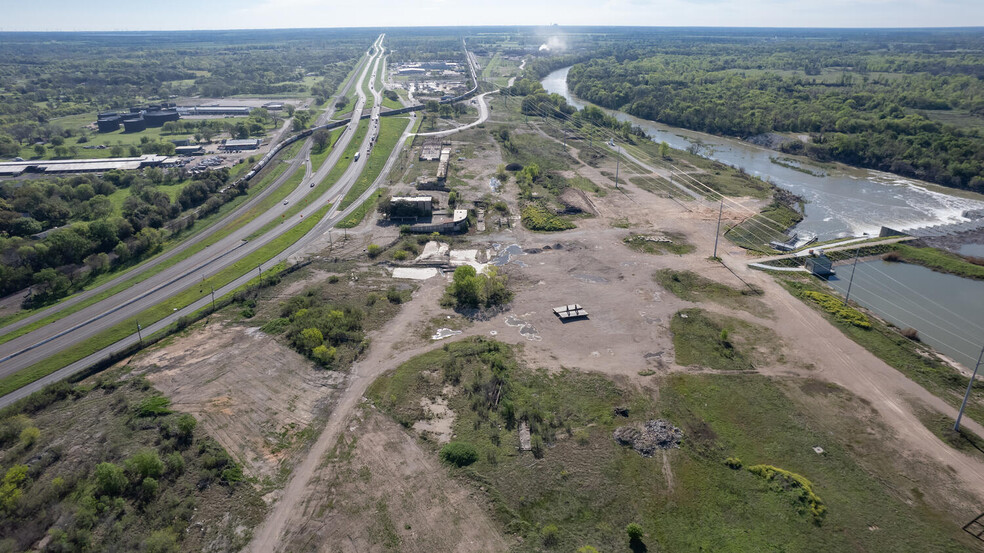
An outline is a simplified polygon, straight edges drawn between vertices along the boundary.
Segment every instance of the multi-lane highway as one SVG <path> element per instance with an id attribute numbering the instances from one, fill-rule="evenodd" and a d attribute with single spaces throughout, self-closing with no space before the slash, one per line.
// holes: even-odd
<path id="1" fill-rule="evenodd" d="M 349 82 L 342 94 L 355 84 L 358 100 L 351 119 L 325 163 L 314 173 L 308 164 L 305 178 L 287 196 L 286 204 L 278 204 L 209 246 L 153 276 L 104 300 L 97 302 L 59 320 L 0 345 L 0 377 L 15 373 L 59 352 L 69 349 L 150 308 L 168 302 L 171 297 L 247 256 L 291 228 L 292 224 L 277 225 L 248 243 L 245 238 L 282 217 L 289 208 L 316 189 L 310 184 L 321 182 L 338 162 L 355 133 L 366 99 L 360 84 L 374 77 L 379 68 L 383 50 L 380 36 L 355 82 Z M 376 183 L 344 211 L 339 211 L 339 202 L 355 183 L 365 165 L 363 160 L 352 164 L 329 190 L 303 208 L 292 223 L 300 221 L 330 203 L 332 207 L 316 227 L 282 253 L 267 262 L 268 266 L 286 258 L 320 236 L 352 211 L 375 191 Z M 80 369 L 135 342 L 138 338 L 135 334 L 47 377 L 0 399 L 0 406 Z M 362 160 L 376 139 L 381 92 L 372 89 L 374 100 L 369 131 L 358 148 Z M 144 332 L 148 334 L 165 327 L 182 315 L 192 313 L 208 303 L 208 297 L 186 307 L 176 306 L 173 315 L 145 327 Z M 310 139 L 303 146 L 291 166 L 264 194 L 283 184 L 307 160 L 310 147 Z M 208 231 L 208 236 L 225 226 L 259 200 L 255 198 Z M 221 295 L 231 291 L 256 275 L 250 272 L 215 293 Z M 18 326 L 28 324 L 72 303 L 65 302 L 52 309 L 19 322 Z M 399 153 L 396 148 L 378 180 L 382 179 Z M 94 295 L 117 284 L 117 280 L 85 293 Z M 88 296 L 84 294 L 70 301 L 82 301 Z M 11 325 L 0 330 L 7 333 L 15 326 Z M 177 248 L 166 256 L 176 255 Z M 204 239 L 204 233 L 193 240 Z"/>

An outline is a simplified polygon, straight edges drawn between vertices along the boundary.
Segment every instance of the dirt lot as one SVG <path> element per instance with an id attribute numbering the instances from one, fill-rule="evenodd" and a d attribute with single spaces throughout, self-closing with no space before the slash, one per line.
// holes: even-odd
<path id="1" fill-rule="evenodd" d="M 310 427 L 331 406 L 345 377 L 339 373 L 317 369 L 306 358 L 282 345 L 256 328 L 213 323 L 160 347 L 150 350 L 132 362 L 156 387 L 172 399 L 172 408 L 195 415 L 204 429 L 244 466 L 245 473 L 261 480 L 261 488 L 270 488 L 289 473 L 291 454 L 300 450 L 321 426 Z"/>

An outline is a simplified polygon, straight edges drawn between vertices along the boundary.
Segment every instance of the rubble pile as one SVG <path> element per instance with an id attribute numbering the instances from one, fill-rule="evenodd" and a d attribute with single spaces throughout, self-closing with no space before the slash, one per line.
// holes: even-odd
<path id="1" fill-rule="evenodd" d="M 640 427 L 636 425 L 618 427 L 613 434 L 615 441 L 621 445 L 631 447 L 645 457 L 651 457 L 657 450 L 677 448 L 682 440 L 682 431 L 667 421 L 660 419 L 647 421 Z"/>

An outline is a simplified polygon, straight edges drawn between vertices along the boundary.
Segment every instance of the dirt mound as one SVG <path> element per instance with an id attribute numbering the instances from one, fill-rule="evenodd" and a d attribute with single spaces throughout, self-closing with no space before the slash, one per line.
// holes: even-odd
<path id="1" fill-rule="evenodd" d="M 659 419 L 646 421 L 641 427 L 637 425 L 619 427 L 614 432 L 613 436 L 616 442 L 624 446 L 629 446 L 645 457 L 651 457 L 657 450 L 677 448 L 682 438 L 682 431 L 665 420 Z"/>

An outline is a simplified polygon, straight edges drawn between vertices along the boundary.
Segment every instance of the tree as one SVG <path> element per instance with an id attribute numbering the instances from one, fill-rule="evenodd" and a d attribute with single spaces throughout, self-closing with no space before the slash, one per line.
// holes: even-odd
<path id="1" fill-rule="evenodd" d="M 541 535 L 544 546 L 551 547 L 557 544 L 559 540 L 559 528 L 555 525 L 551 524 L 544 526 L 541 530 Z"/>
<path id="2" fill-rule="evenodd" d="M 294 104 L 285 104 L 284 108 L 287 113 L 288 117 L 292 117 L 293 116 L 296 109 L 296 106 L 292 105 Z"/>
<path id="3" fill-rule="evenodd" d="M 300 332 L 300 344 L 308 351 L 312 351 L 323 343 L 324 339 L 322 332 L 316 328 L 306 328 Z"/>
<path id="4" fill-rule="evenodd" d="M 192 441 L 197 422 L 194 416 L 186 413 L 180 416 L 177 421 L 178 438 L 181 443 L 188 444 Z"/>
<path id="5" fill-rule="evenodd" d="M 660 156 L 664 159 L 668 159 L 670 150 L 669 146 L 664 140 L 659 144 L 659 148 L 658 152 Z"/>
<path id="6" fill-rule="evenodd" d="M 95 471 L 96 489 L 99 495 L 116 496 L 121 495 L 127 486 L 127 480 L 123 468 L 113 463 L 105 462 L 97 465 Z"/>
<path id="7" fill-rule="evenodd" d="M 33 148 L 34 151 L 37 157 L 43 157 L 45 154 L 46 150 L 44 145 L 40 144 L 36 144 Z"/>
<path id="8" fill-rule="evenodd" d="M 318 152 L 323 152 L 328 145 L 330 138 L 330 134 L 327 130 L 323 129 L 319 129 L 312 136 L 315 147 Z"/>
<path id="9" fill-rule="evenodd" d="M 138 481 L 149 477 L 154 478 L 158 477 L 163 473 L 164 465 L 157 452 L 151 449 L 144 449 L 130 457 L 125 463 L 127 469 L 137 477 Z"/>
<path id="10" fill-rule="evenodd" d="M 28 465 L 15 465 L 7 470 L 0 484 L 0 511 L 7 512 L 12 511 L 21 495 L 21 486 L 27 479 Z"/>
<path id="11" fill-rule="evenodd" d="M 328 347 L 323 344 L 314 348 L 312 352 L 312 356 L 323 365 L 327 367 L 333 363 L 337 354 L 337 351 L 335 347 Z"/>

